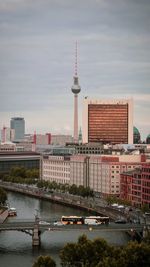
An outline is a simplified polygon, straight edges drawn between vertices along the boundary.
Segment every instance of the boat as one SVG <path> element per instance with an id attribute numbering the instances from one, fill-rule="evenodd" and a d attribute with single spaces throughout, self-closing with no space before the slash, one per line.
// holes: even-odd
<path id="1" fill-rule="evenodd" d="M 17 214 L 16 208 L 12 207 L 11 206 L 8 210 L 8 215 L 11 216 L 16 216 Z"/>

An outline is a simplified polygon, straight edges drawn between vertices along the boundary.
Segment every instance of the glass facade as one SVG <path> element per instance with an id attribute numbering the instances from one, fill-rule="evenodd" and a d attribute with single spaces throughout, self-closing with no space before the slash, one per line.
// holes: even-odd
<path id="1" fill-rule="evenodd" d="M 13 117 L 15 118 L 11 118 L 10 124 L 10 128 L 14 130 L 15 131 L 14 135 L 15 133 L 14 140 L 16 141 L 24 138 L 25 132 L 25 122 L 24 118 L 18 117 Z"/>
<path id="2" fill-rule="evenodd" d="M 4 161 L 0 161 L 0 173 L 7 173 L 14 167 L 25 167 L 27 169 L 32 169 L 34 168 L 39 169 L 40 167 L 40 161 L 39 159 L 21 160 L 18 159 L 14 160 L 7 160 L 7 159 Z"/>

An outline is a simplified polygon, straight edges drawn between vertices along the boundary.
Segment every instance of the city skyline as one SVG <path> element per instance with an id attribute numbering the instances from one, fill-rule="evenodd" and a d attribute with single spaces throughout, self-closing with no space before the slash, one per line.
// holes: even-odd
<path id="1" fill-rule="evenodd" d="M 26 124 L 26 132 L 33 133 L 35 129 L 39 133 L 49 132 L 63 134 L 73 134 L 73 100 L 70 88 L 72 84 L 74 72 L 74 46 L 76 39 L 78 42 L 78 74 L 82 90 L 79 97 L 79 127 L 82 126 L 82 114 L 83 100 L 85 96 L 98 99 L 133 98 L 134 102 L 134 124 L 139 130 L 144 140 L 150 132 L 150 124 L 149 120 L 150 104 L 150 50 L 149 52 L 150 38 L 149 32 L 150 24 L 150 2 L 146 0 L 141 1 L 137 0 L 114 0 L 113 3 L 109 0 L 83 0 L 77 1 L 61 0 L 36 0 L 6 0 L 0 3 L 0 94 L 0 127 L 2 130 L 3 125 L 9 127 L 11 117 L 24 117 Z"/>

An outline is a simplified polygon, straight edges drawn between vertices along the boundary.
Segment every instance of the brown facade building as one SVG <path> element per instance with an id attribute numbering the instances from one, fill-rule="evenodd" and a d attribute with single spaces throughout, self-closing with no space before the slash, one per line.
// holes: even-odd
<path id="1" fill-rule="evenodd" d="M 133 117 L 132 113 L 133 109 L 131 100 L 111 100 L 107 101 L 95 100 L 90 100 L 86 98 L 84 101 L 83 129 L 83 143 L 96 142 L 100 142 L 105 144 L 109 143 L 110 144 L 121 144 L 119 143 L 128 144 L 133 144 Z"/>

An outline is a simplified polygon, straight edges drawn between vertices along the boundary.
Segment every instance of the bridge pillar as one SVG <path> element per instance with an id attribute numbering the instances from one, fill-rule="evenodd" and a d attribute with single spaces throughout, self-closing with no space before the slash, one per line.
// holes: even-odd
<path id="1" fill-rule="evenodd" d="M 39 221 L 38 216 L 36 219 L 35 217 L 35 222 L 33 231 L 32 240 L 32 245 L 35 246 L 39 246 L 40 244 L 40 238 L 39 225 Z"/>

